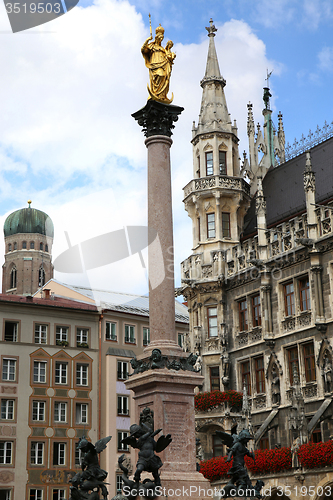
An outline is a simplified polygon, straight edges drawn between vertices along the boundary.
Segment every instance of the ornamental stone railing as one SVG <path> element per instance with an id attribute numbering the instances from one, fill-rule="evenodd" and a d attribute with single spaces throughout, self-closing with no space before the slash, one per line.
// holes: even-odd
<path id="1" fill-rule="evenodd" d="M 225 189 L 236 190 L 245 192 L 250 197 L 250 186 L 244 179 L 240 177 L 223 176 L 217 175 L 218 176 L 211 175 L 213 176 L 209 176 L 191 180 L 184 188 L 184 196 L 185 198 L 194 192 L 219 188 Z"/>
<path id="2" fill-rule="evenodd" d="M 311 325 L 312 323 L 312 315 L 311 311 L 306 311 L 297 316 L 289 317 L 285 318 L 281 323 L 283 332 L 287 332 L 299 329 L 304 328 Z"/>

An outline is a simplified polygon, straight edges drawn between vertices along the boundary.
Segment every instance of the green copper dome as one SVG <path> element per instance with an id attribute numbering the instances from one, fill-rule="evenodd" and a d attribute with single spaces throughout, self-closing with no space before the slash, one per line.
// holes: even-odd
<path id="1" fill-rule="evenodd" d="M 29 203 L 29 207 L 18 210 L 10 214 L 5 221 L 4 226 L 4 237 L 20 233 L 27 233 L 42 234 L 54 238 L 54 227 L 51 218 L 45 213 L 39 210 L 30 207 L 30 200 Z"/>

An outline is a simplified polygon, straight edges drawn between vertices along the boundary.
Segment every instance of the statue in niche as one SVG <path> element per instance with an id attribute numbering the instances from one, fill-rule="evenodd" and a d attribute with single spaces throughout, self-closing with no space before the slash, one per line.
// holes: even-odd
<path id="1" fill-rule="evenodd" d="M 197 358 L 195 364 L 194 363 L 194 368 L 196 372 L 201 372 L 202 368 L 202 359 L 198 350 L 196 353 Z"/>
<path id="2" fill-rule="evenodd" d="M 302 443 L 301 444 L 301 439 L 299 436 L 294 439 L 291 447 L 292 461 L 292 467 L 294 468 L 298 468 L 299 466 L 298 454 L 298 450 Z"/>
<path id="3" fill-rule="evenodd" d="M 332 371 L 333 372 L 331 360 L 328 354 L 326 353 L 325 353 L 323 366 L 322 370 L 322 374 L 324 379 L 324 389 L 326 393 L 331 392 L 333 387 L 332 385 L 333 377 Z"/>
<path id="4" fill-rule="evenodd" d="M 271 390 L 272 404 L 275 405 L 280 405 L 281 396 L 280 389 L 280 380 L 276 365 L 274 364 L 272 368 L 271 377 Z"/>
<path id="5" fill-rule="evenodd" d="M 94 445 L 83 436 L 79 441 L 78 448 L 84 455 L 81 464 L 82 472 L 75 475 L 71 480 L 72 485 L 70 488 L 70 500 L 99 500 L 100 498 L 99 491 L 101 490 L 104 500 L 107 500 L 108 492 L 104 482 L 108 474 L 108 473 L 99 466 L 98 454 L 106 448 L 107 443 L 111 440 L 111 436 L 106 437 L 101 439 Z"/>
<path id="6" fill-rule="evenodd" d="M 172 439 L 170 434 L 160 436 L 156 443 L 154 436 L 160 433 L 162 429 L 158 429 L 154 431 L 143 422 L 138 425 L 133 423 L 130 427 L 130 435 L 122 440 L 122 443 L 133 447 L 139 449 L 138 458 L 134 479 L 133 486 L 136 485 L 136 489 L 140 490 L 140 486 L 141 473 L 145 471 L 152 473 L 154 480 L 154 486 L 160 486 L 161 484 L 159 473 L 159 469 L 163 466 L 161 459 L 155 454 L 155 450 L 158 454 L 165 449 L 171 443 Z"/>
<path id="7" fill-rule="evenodd" d="M 226 387 L 229 383 L 230 379 L 230 361 L 229 354 L 225 352 L 225 353 L 221 355 L 222 365 L 222 382 Z"/>
<path id="8" fill-rule="evenodd" d="M 262 498 L 260 491 L 265 484 L 259 479 L 253 487 L 247 471 L 244 458 L 248 456 L 255 461 L 255 456 L 253 451 L 248 451 L 247 444 L 253 437 L 248 429 L 244 429 L 238 434 L 229 434 L 222 431 L 216 431 L 216 435 L 221 439 L 223 444 L 227 446 L 228 455 L 226 461 L 229 462 L 233 459 L 233 464 L 231 468 L 228 472 L 228 475 L 231 475 L 231 479 L 224 488 L 222 488 L 221 493 L 223 498 L 234 497 L 250 497 Z"/>

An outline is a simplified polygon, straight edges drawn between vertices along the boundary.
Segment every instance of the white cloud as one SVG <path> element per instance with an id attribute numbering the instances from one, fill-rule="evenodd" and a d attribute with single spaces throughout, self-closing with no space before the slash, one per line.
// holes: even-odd
<path id="1" fill-rule="evenodd" d="M 149 78 L 139 49 L 147 35 L 141 16 L 127 1 L 97 0 L 93 6 L 77 8 L 51 24 L 36 29 L 41 34 L 33 36 L 23 32 L 15 35 L 5 35 L 7 44 L 0 44 L 2 67 L 0 86 L 3 96 L 0 126 L 0 176 L 3 214 L 24 206 L 27 199 L 32 198 L 34 206 L 50 214 L 55 226 L 54 257 L 67 248 L 64 230 L 68 231 L 72 244 L 121 228 L 126 225 L 146 225 L 146 149 L 140 128 L 130 115 L 144 105 L 147 97 L 146 84 Z M 175 226 L 175 269 L 179 285 L 179 262 L 191 254 L 192 228 L 182 203 L 182 187 L 192 179 L 192 156 L 191 135 L 192 121 L 198 119 L 202 90 L 199 83 L 205 72 L 208 38 L 204 37 L 199 44 L 175 44 L 176 58 L 171 84 L 175 97 L 174 103 L 186 108 L 176 125 L 171 152 L 173 177 L 173 202 Z M 222 74 L 227 79 L 226 96 L 231 117 L 237 119 L 241 141 L 240 150 L 247 149 L 246 130 L 247 103 L 251 99 L 257 119 L 261 121 L 262 91 L 267 68 L 278 75 L 282 67 L 267 59 L 264 44 L 244 21 L 231 20 L 220 27 L 215 40 Z M 144 272 L 137 255 L 88 274 L 92 284 L 97 287 L 138 293 L 147 291 Z M 8 30 L 8 22 L 5 16 L 0 17 L 0 31 Z M 57 275 L 60 280 L 65 278 L 76 284 L 80 278 L 75 275 L 64 277 Z"/>
<path id="2" fill-rule="evenodd" d="M 326 71 L 332 72 L 333 70 L 333 47 L 325 47 L 319 52 L 318 56 L 319 62 L 319 66 L 321 70 Z"/>

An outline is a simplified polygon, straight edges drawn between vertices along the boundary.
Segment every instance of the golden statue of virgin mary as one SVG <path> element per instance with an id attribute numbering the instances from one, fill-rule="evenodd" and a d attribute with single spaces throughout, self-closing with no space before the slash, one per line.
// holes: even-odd
<path id="1" fill-rule="evenodd" d="M 173 99 L 173 93 L 170 99 L 167 96 L 169 89 L 170 79 L 173 62 L 176 56 L 171 50 L 173 43 L 172 41 L 168 41 L 164 49 L 161 44 L 164 38 L 164 29 L 160 24 L 156 29 L 155 40 L 153 41 L 152 31 L 150 36 L 144 43 L 141 49 L 142 54 L 145 60 L 145 64 L 149 71 L 150 84 L 147 86 L 150 98 L 163 103 L 170 104 Z"/>

